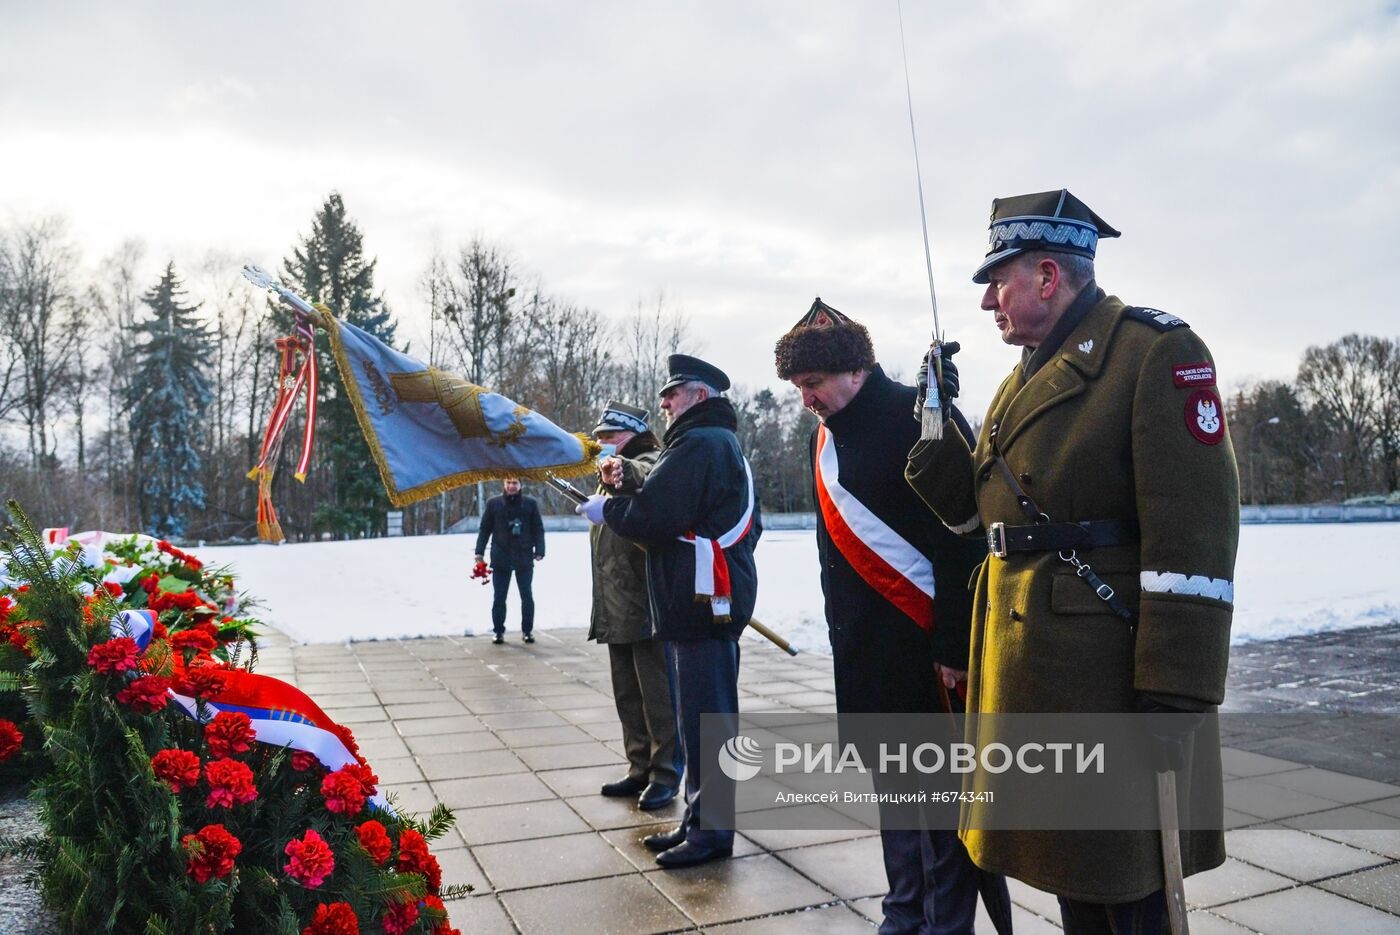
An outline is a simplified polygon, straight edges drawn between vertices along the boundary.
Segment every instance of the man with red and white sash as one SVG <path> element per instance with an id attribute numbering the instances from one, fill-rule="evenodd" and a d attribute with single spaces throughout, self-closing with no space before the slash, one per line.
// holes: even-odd
<path id="1" fill-rule="evenodd" d="M 722 394 L 731 386 L 728 376 L 712 363 L 677 353 L 668 358 L 668 380 L 660 389 L 660 406 L 670 419 L 654 466 L 630 497 L 592 497 L 576 510 L 595 524 L 605 523 L 615 534 L 647 547 L 646 574 L 655 638 L 671 644 L 678 724 L 685 755 L 686 813 L 677 829 L 645 837 L 644 845 L 659 854 L 655 862 L 667 869 L 691 866 L 732 855 L 735 781 L 725 775 L 714 758 L 701 756 L 701 715 L 716 715 L 719 736 L 732 737 L 738 730 L 739 637 L 751 618 L 758 590 L 753 551 L 761 533 L 760 511 L 750 468 L 738 443 L 736 409 Z M 624 459 L 610 457 L 599 464 L 603 483 L 619 486 L 628 470 Z"/>
<path id="2" fill-rule="evenodd" d="M 837 708 L 840 714 L 910 714 L 942 712 L 957 701 L 956 686 L 966 675 L 971 615 L 970 575 L 985 556 L 985 546 L 958 537 L 930 519 L 929 510 L 902 479 L 907 448 L 919 439 L 919 423 L 910 417 L 916 390 L 891 380 L 878 365 L 865 327 L 817 299 L 807 314 L 776 344 L 776 371 L 801 391 L 803 404 L 821 420 L 810 444 L 822 586 L 834 661 Z M 953 829 L 929 831 L 886 829 L 881 834 L 889 892 L 884 901 L 881 934 L 972 932 L 979 886 L 989 889 L 989 912 L 1000 928 L 1009 925 L 1010 907 L 1003 878 L 981 879 Z M 971 432 L 960 412 L 952 410 L 957 429 L 971 439 Z"/>

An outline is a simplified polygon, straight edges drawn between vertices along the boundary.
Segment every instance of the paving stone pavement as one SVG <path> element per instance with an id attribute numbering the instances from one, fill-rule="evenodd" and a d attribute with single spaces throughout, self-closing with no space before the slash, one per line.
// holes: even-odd
<path id="1" fill-rule="evenodd" d="M 331 716 L 351 726 L 363 750 L 399 806 L 422 812 L 441 801 L 456 810 L 458 827 L 434 845 L 449 883 L 472 883 L 475 893 L 450 904 L 454 924 L 469 933 L 597 933 L 707 932 L 732 934 L 869 932 L 878 924 L 885 886 L 878 837 L 872 831 L 756 831 L 738 835 L 734 858 L 680 871 L 659 871 L 639 839 L 676 821 L 679 804 L 651 814 L 598 794 L 598 785 L 623 773 L 625 761 L 611 695 L 606 649 L 586 641 L 583 630 L 548 630 L 530 647 L 515 634 L 501 647 L 480 636 L 296 646 L 274 633 L 264 640 L 259 671 L 291 680 L 311 694 Z M 1186 881 L 1195 933 L 1294 932 L 1400 933 L 1400 786 L 1232 746 L 1223 753 L 1227 788 L 1240 793 L 1229 800 L 1254 812 L 1230 811 L 1226 865 Z M 834 712 L 831 658 L 823 655 L 787 656 L 758 639 L 744 639 L 740 692 L 742 711 Z M 1230 692 L 1251 710 L 1276 710 L 1249 698 L 1287 678 L 1286 653 L 1261 654 L 1243 653 Z M 1055 897 L 1012 880 L 1016 932 L 1028 934 L 1060 930 Z M 992 931 L 980 912 L 978 930 Z"/>

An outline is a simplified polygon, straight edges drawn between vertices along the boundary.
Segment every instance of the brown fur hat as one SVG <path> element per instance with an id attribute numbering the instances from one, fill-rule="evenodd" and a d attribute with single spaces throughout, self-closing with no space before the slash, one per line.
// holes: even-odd
<path id="1" fill-rule="evenodd" d="M 787 380 L 796 374 L 810 372 L 848 372 L 873 369 L 876 361 L 870 337 L 864 326 L 826 304 L 818 296 L 808 312 L 796 325 L 780 338 L 775 347 L 775 366 L 780 379 Z"/>

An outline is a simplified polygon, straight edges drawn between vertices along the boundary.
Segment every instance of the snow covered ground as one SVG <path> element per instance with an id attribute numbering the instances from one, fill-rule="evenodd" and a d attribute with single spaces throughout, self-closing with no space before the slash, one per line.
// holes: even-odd
<path id="1" fill-rule="evenodd" d="M 474 537 L 454 535 L 271 546 L 208 547 L 194 551 L 205 561 L 232 566 L 242 588 L 263 601 L 260 616 L 298 641 L 319 642 L 425 635 L 490 633 L 491 589 L 469 579 Z M 1242 526 L 1233 639 L 1235 643 L 1384 623 L 1400 619 L 1400 548 L 1400 523 L 1348 523 Z M 755 616 L 805 651 L 828 651 L 813 531 L 771 531 L 764 534 L 757 555 L 761 585 Z M 537 628 L 587 627 L 591 594 L 587 534 L 561 531 L 547 536 L 547 558 L 536 567 L 535 582 Z M 519 639 L 518 599 L 512 591 L 507 622 L 508 640 Z"/>

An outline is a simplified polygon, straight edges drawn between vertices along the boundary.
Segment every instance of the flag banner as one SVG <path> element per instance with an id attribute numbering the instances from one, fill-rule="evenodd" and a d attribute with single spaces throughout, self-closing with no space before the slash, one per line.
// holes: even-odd
<path id="1" fill-rule="evenodd" d="M 593 474 L 600 446 L 588 436 L 567 432 L 537 413 L 499 394 L 392 349 L 357 327 L 323 313 L 320 323 L 327 329 L 342 380 L 392 504 L 397 508 L 467 484 L 510 477 L 546 480 L 550 474 L 563 477 Z"/>

